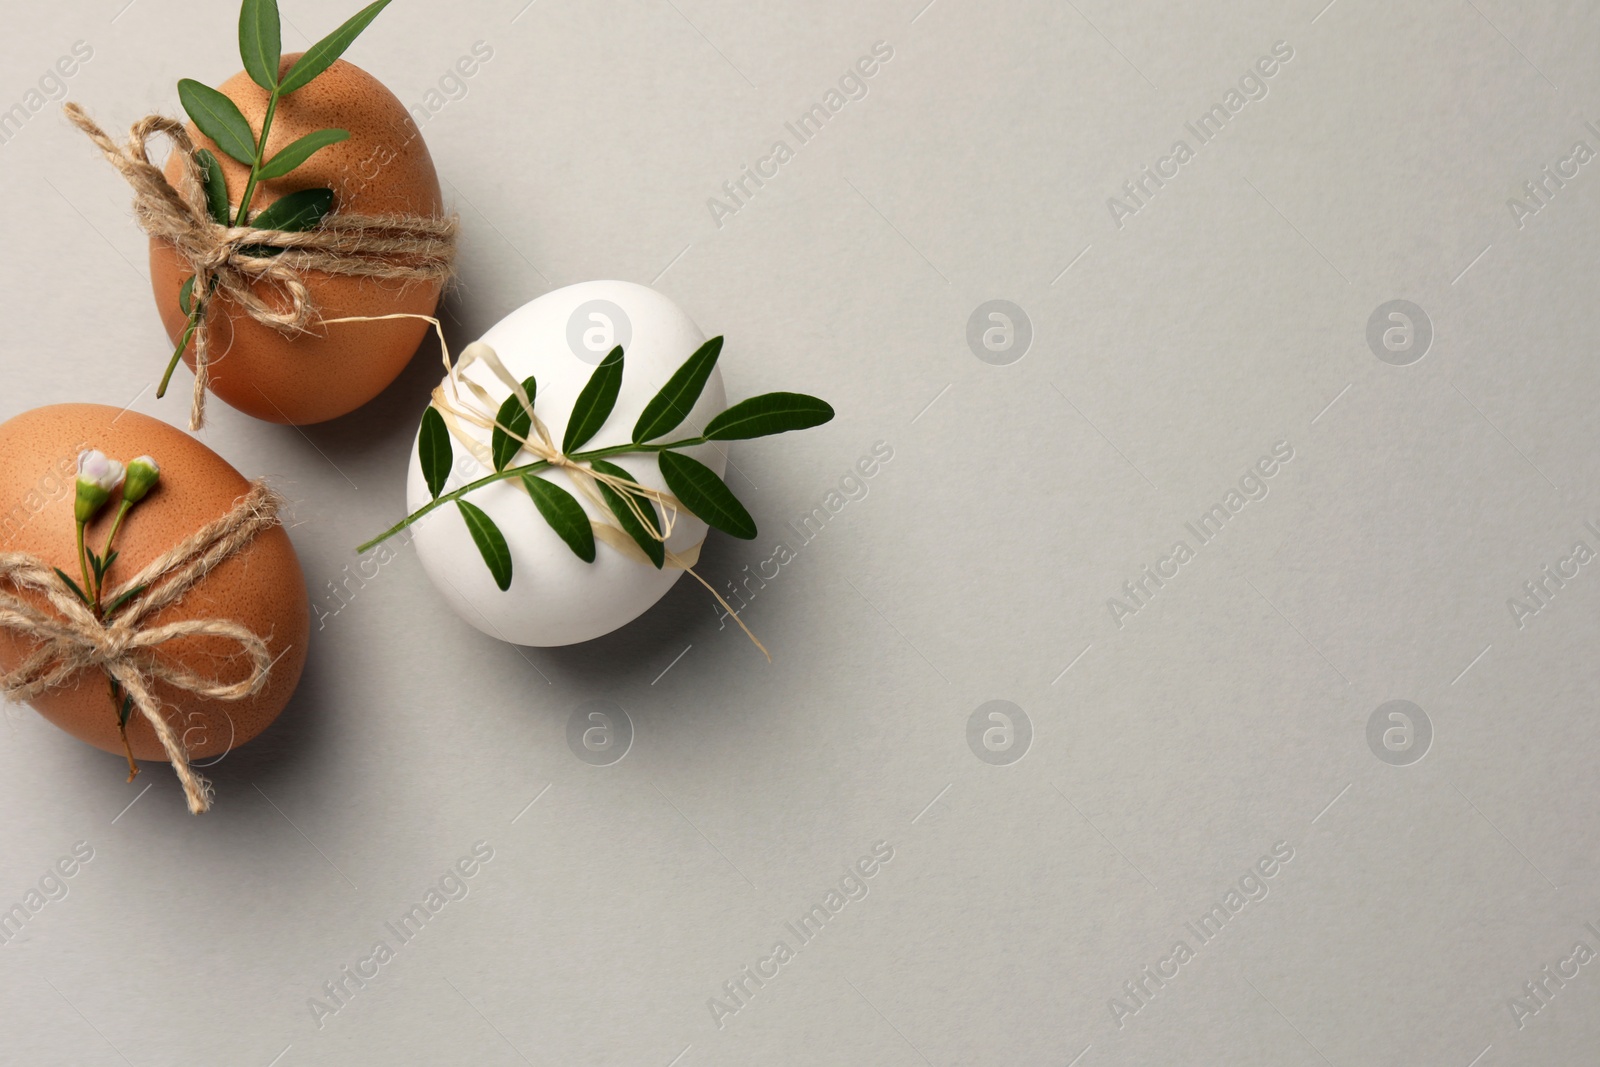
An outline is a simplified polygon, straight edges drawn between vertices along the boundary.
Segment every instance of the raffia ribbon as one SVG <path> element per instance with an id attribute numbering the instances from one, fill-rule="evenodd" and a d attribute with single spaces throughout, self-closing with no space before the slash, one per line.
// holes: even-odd
<path id="1" fill-rule="evenodd" d="M 127 591 L 145 585 L 111 620 L 102 620 L 66 588 L 49 565 L 28 553 L 0 553 L 0 583 L 43 594 L 56 614 L 45 612 L 13 592 L 0 591 L 0 628 L 37 645 L 31 655 L 13 670 L 0 672 L 0 690 L 8 699 L 27 701 L 72 682 L 83 670 L 100 670 L 119 683 L 157 735 L 182 784 L 191 814 L 210 810 L 211 785 L 190 766 L 185 746 L 152 690 L 157 682 L 204 699 L 235 701 L 259 694 L 266 684 L 274 661 L 265 640 L 240 623 L 218 619 L 194 619 L 147 626 L 150 617 L 177 602 L 217 566 L 249 546 L 260 534 L 280 524 L 281 495 L 257 481 L 226 515 L 211 523 L 161 555 L 106 596 L 108 604 Z M 199 675 L 157 655 L 158 648 L 170 641 L 192 637 L 218 637 L 234 642 L 251 663 L 248 675 L 235 683 Z"/>
<path id="2" fill-rule="evenodd" d="M 399 313 L 383 316 L 324 319 L 324 325 L 418 317 L 432 324 L 439 340 L 446 377 L 432 392 L 432 406 L 439 411 L 452 437 L 465 447 L 485 470 L 495 470 L 491 449 L 462 427 L 465 422 L 491 432 L 498 428 L 536 458 L 566 472 L 574 486 L 593 504 L 600 515 L 610 514 L 610 506 L 597 488 L 601 483 L 615 491 L 650 537 L 663 543 L 664 565 L 685 571 L 706 588 L 770 663 L 771 654 L 717 590 L 694 570 L 704 539 L 680 553 L 665 547 L 680 512 L 687 509 L 672 494 L 594 469 L 565 455 L 556 445 L 520 381 L 506 368 L 492 347 L 479 341 L 469 345 L 453 360 L 439 320 L 433 317 Z M 475 362 L 481 362 L 512 391 L 530 420 L 530 434 L 525 435 L 498 422 L 496 405 L 485 388 L 463 374 Z M 656 565 L 625 530 L 613 523 L 590 518 L 595 536 L 628 558 L 647 566 Z M 660 505 L 662 518 L 638 502 L 640 496 Z"/>
<path id="3" fill-rule="evenodd" d="M 210 215 L 192 141 L 182 123 L 158 115 L 145 116 L 131 126 L 129 143 L 119 147 L 76 103 L 67 103 L 63 109 L 69 120 L 88 136 L 134 189 L 134 212 L 141 227 L 152 237 L 170 242 L 195 275 L 194 299 L 223 295 L 241 307 L 252 319 L 288 335 L 306 332 L 317 323 L 317 313 L 303 276 L 308 271 L 405 283 L 449 280 L 454 270 L 458 219 L 404 215 L 371 216 L 334 212 L 311 231 L 291 232 L 219 225 Z M 203 314 L 194 334 L 195 381 L 189 429 L 202 427 L 210 361 L 208 325 Z M 149 157 L 148 141 L 159 134 L 170 138 L 183 164 L 182 190 L 174 187 Z M 255 254 L 261 247 L 283 250 L 273 255 Z M 266 299 L 255 290 L 260 284 L 272 299 Z"/>

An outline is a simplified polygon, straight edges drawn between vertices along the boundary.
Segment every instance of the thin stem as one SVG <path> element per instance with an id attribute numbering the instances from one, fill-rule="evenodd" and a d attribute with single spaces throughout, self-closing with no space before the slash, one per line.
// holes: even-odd
<path id="1" fill-rule="evenodd" d="M 90 557 L 83 552 L 83 527 L 86 523 L 78 523 L 78 576 L 83 578 L 83 589 L 87 593 L 90 586 Z"/>
<path id="2" fill-rule="evenodd" d="M 629 443 L 581 452 L 573 454 L 570 458 L 577 460 L 584 460 L 628 453 L 657 453 L 673 449 L 691 447 L 706 443 L 708 439 L 702 436 L 696 438 L 680 440 L 674 442 L 654 444 L 646 443 Z"/>
<path id="3" fill-rule="evenodd" d="M 80 567 L 80 575 L 83 583 L 82 587 L 86 595 L 92 584 L 89 578 L 89 568 L 86 555 L 85 536 L 86 522 L 78 521 L 77 526 L 77 545 Z M 98 595 L 95 599 L 96 610 L 98 605 Z"/>
<path id="4" fill-rule="evenodd" d="M 133 754 L 127 732 L 127 720 L 123 713 L 123 697 L 120 686 L 116 679 L 108 674 L 107 678 L 114 710 L 119 720 L 119 731 L 129 766 L 128 782 L 132 782 L 140 770 Z M 133 505 L 124 500 L 120 505 L 107 539 L 102 557 L 102 569 L 105 565 L 104 560 L 108 559 L 116 536 L 126 515 Z M 96 616 L 100 616 L 104 568 L 94 585 L 92 609 Z M 79 523 L 79 541 L 81 550 L 85 524 Z"/>
<path id="5" fill-rule="evenodd" d="M 131 745 L 127 733 L 127 720 L 122 714 L 124 700 L 120 686 L 115 679 L 108 676 L 112 700 L 117 712 L 119 720 L 119 732 L 125 749 L 125 753 L 129 766 L 129 776 L 127 780 L 130 784 L 139 773 L 140 769 L 131 750 Z"/>
<path id="6" fill-rule="evenodd" d="M 195 302 L 185 330 L 178 343 L 161 379 L 156 395 L 158 399 L 163 398 L 175 369 L 194 334 L 204 313 L 204 299 Z"/>
<path id="7" fill-rule="evenodd" d="M 125 754 L 129 764 L 129 774 L 127 782 L 132 783 L 140 772 L 140 768 L 135 760 L 127 734 L 126 723 L 121 726 L 121 735 L 125 750 Z"/>
<path id="8" fill-rule="evenodd" d="M 437 508 L 460 499 L 472 491 L 495 482 L 521 476 L 550 466 L 549 462 L 541 460 L 530 464 L 498 471 L 434 499 L 383 533 L 358 547 L 358 554 L 364 553 L 412 525 Z M 707 438 L 701 437 L 662 444 L 641 444 L 629 443 L 575 453 L 567 458 L 576 461 L 586 461 L 615 455 L 633 453 L 654 453 L 706 443 Z"/>
<path id="9" fill-rule="evenodd" d="M 219 285 L 219 278 L 213 275 L 208 284 L 206 294 L 198 299 L 194 299 L 187 326 L 176 347 L 158 387 L 157 399 L 163 398 L 172 376 L 181 357 L 204 318 L 207 302 L 216 291 Z"/>
<path id="10" fill-rule="evenodd" d="M 429 513 L 441 506 L 459 499 L 472 491 L 487 485 L 548 467 L 549 463 L 541 460 L 534 463 L 498 471 L 449 493 L 434 499 L 382 534 L 358 547 L 357 553 L 364 553 L 413 524 Z"/>
<path id="11" fill-rule="evenodd" d="M 279 99 L 279 89 L 275 87 L 270 96 L 253 162 L 235 223 L 235 227 L 244 227 L 248 221 L 250 204 L 259 181 L 259 173 L 262 165 L 266 142 L 270 133 Z"/>
<path id="12" fill-rule="evenodd" d="M 109 560 L 114 540 L 120 530 L 126 516 L 133 506 L 130 502 L 123 500 L 120 505 L 112 527 L 109 533 L 101 556 L 104 566 L 110 566 L 103 561 Z M 104 571 L 96 583 L 94 598 L 97 609 L 100 604 L 103 586 Z"/>

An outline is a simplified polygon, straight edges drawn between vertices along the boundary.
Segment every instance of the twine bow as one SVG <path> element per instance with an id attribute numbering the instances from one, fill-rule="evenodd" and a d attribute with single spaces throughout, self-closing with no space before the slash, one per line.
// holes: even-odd
<path id="1" fill-rule="evenodd" d="M 308 332 L 318 319 L 303 275 L 309 271 L 406 283 L 447 280 L 453 273 L 458 219 L 403 215 L 368 216 L 338 212 L 326 216 L 314 230 L 295 232 L 220 225 L 211 216 L 192 141 L 181 122 L 152 114 L 132 124 L 128 144 L 119 147 L 75 102 L 63 106 L 68 119 L 92 140 L 134 190 L 134 211 L 139 224 L 149 236 L 169 242 L 195 275 L 192 300 L 220 294 L 242 307 L 252 319 L 288 335 Z M 189 429 L 201 428 L 211 360 L 206 316 L 202 314 L 193 334 L 195 382 Z M 182 189 L 175 188 L 149 157 L 148 141 L 159 134 L 171 139 L 183 167 Z"/>
<path id="2" fill-rule="evenodd" d="M 273 662 L 265 640 L 240 623 L 218 619 L 190 619 L 148 627 L 145 620 L 179 600 L 218 565 L 247 547 L 259 534 L 279 524 L 282 496 L 258 481 L 227 513 L 158 557 L 108 595 L 107 603 L 141 587 L 110 620 L 100 619 L 84 602 L 70 593 L 50 566 L 28 553 L 0 553 L 0 583 L 43 594 L 56 614 L 44 611 L 15 593 L 0 590 L 0 628 L 36 644 L 33 653 L 12 671 L 0 671 L 0 690 L 7 698 L 25 702 L 71 682 L 84 670 L 100 670 L 118 683 L 153 728 L 183 786 L 191 814 L 210 810 L 211 785 L 190 766 L 185 745 L 164 714 L 153 689 L 157 682 L 204 699 L 235 701 L 259 694 L 267 682 Z M 166 642 L 191 637 L 216 637 L 234 642 L 251 663 L 249 673 L 237 683 L 199 675 L 156 654 Z"/>

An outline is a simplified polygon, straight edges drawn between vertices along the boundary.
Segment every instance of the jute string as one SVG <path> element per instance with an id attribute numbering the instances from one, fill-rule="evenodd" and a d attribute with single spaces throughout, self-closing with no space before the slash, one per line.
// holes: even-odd
<path id="1" fill-rule="evenodd" d="M 399 313 L 385 316 L 327 319 L 324 324 L 371 321 L 394 318 L 419 318 L 431 323 L 439 339 L 446 378 L 432 392 L 432 406 L 439 411 L 450 433 L 487 470 L 495 470 L 491 449 L 462 426 L 466 423 L 488 431 L 500 430 L 533 456 L 566 473 L 574 486 L 605 516 L 611 507 L 597 487 L 602 484 L 613 490 L 651 538 L 663 543 L 664 565 L 683 570 L 705 587 L 770 663 L 772 655 L 715 588 L 694 570 L 704 540 L 680 553 L 664 547 L 684 506 L 672 494 L 593 468 L 564 454 L 557 446 L 521 383 L 504 365 L 493 348 L 479 341 L 468 346 L 453 360 L 438 318 Z M 478 361 L 513 392 L 530 421 L 530 432 L 526 435 L 497 421 L 498 407 L 483 386 L 464 375 L 465 370 Z M 590 517 L 595 536 L 625 556 L 649 567 L 655 563 L 620 525 Z M 659 523 L 654 509 L 640 502 L 643 497 L 662 507 Z"/>
<path id="2" fill-rule="evenodd" d="M 56 688 L 74 683 L 80 672 L 99 669 L 119 684 L 154 730 L 183 787 L 190 812 L 198 814 L 210 809 L 211 785 L 191 768 L 183 741 L 165 715 L 152 687 L 158 682 L 205 699 L 236 701 L 258 694 L 267 683 L 273 662 L 265 640 L 240 623 L 219 619 L 194 619 L 146 626 L 151 616 L 174 604 L 219 565 L 251 544 L 262 532 L 280 524 L 281 496 L 257 481 L 229 512 L 161 555 L 105 596 L 109 604 L 128 591 L 144 586 L 109 620 L 102 620 L 66 588 L 49 564 L 27 553 L 0 553 L 0 584 L 43 594 L 55 613 L 45 612 L 19 595 L 0 589 L 0 628 L 37 645 L 29 657 L 12 671 L 0 671 L 0 692 L 10 699 L 26 702 Z M 235 683 L 202 676 L 156 654 L 166 642 L 191 637 L 219 637 L 236 643 L 250 662 L 249 674 Z"/>
<path id="3" fill-rule="evenodd" d="M 448 280 L 454 268 L 458 219 L 404 215 L 366 216 L 335 211 L 311 231 L 292 232 L 220 225 L 211 217 L 191 138 L 182 123 L 160 116 L 150 115 L 132 124 L 128 144 L 119 146 L 74 102 L 63 106 L 68 119 L 93 141 L 134 190 L 134 212 L 141 227 L 152 237 L 170 242 L 195 275 L 191 300 L 212 300 L 219 294 L 244 309 L 251 319 L 289 335 L 307 332 L 318 318 L 303 276 L 307 271 L 404 283 Z M 211 358 L 208 313 L 202 314 L 194 333 L 194 385 L 190 430 L 202 427 Z M 149 157 L 148 141 L 161 134 L 170 139 L 182 163 L 181 189 L 173 186 Z M 230 205 L 230 217 L 237 217 L 238 205 Z M 261 249 L 281 250 L 263 255 Z"/>

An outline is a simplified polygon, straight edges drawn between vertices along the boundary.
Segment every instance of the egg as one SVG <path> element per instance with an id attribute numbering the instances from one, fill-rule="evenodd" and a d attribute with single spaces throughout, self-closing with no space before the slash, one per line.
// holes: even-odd
<path id="1" fill-rule="evenodd" d="M 458 507 L 448 506 L 434 511 L 412 528 L 422 566 L 443 597 L 462 618 L 490 636 L 521 645 L 556 646 L 591 640 L 625 625 L 657 602 L 684 572 L 634 560 L 599 540 L 594 563 L 583 562 L 542 519 L 526 491 L 514 479 L 488 484 L 465 498 L 488 514 L 505 536 L 513 564 L 511 586 L 502 593 L 483 561 Z M 518 382 L 532 375 L 537 383 L 535 410 L 559 444 L 579 392 L 614 343 L 624 346 L 624 372 L 619 396 L 609 418 L 584 449 L 627 443 L 644 406 L 707 338 L 686 313 L 667 297 L 645 286 L 621 281 L 591 281 L 556 290 L 527 303 L 496 324 L 482 337 Z M 720 368 L 715 370 L 683 425 L 683 436 L 690 436 L 727 406 Z M 680 510 L 666 547 L 680 554 L 703 542 L 708 527 L 695 516 Z M 641 485 L 666 491 L 654 455 L 612 457 Z M 455 465 L 443 492 L 451 491 L 488 473 L 456 442 Z M 413 512 L 431 500 L 414 445 L 407 482 L 408 511 Z M 462 375 L 482 386 L 497 405 L 511 392 L 483 363 L 472 363 Z M 546 470 L 540 474 L 573 494 L 594 519 L 610 517 L 579 492 L 565 473 Z M 727 455 L 717 446 L 703 445 L 682 450 L 722 475 Z M 462 429 L 487 446 L 490 433 L 465 424 Z M 526 453 L 511 465 L 532 461 Z"/>
<path id="2" fill-rule="evenodd" d="M 430 326 L 412 319 L 334 325 L 291 336 L 251 319 L 235 302 L 219 297 L 208 308 L 211 392 L 232 407 L 264 421 L 302 425 L 325 421 L 355 410 L 386 388 L 408 363 Z M 304 135 L 329 127 L 348 130 L 350 139 L 322 149 L 287 176 L 258 184 L 251 208 L 256 212 L 288 193 L 310 188 L 332 188 L 336 214 L 441 216 L 443 205 L 437 173 L 426 146 L 405 106 L 372 75 L 341 59 L 310 83 L 280 100 L 267 143 L 267 157 Z M 309 272 L 305 275 L 313 306 L 323 319 L 403 313 L 433 315 L 443 288 L 443 281 L 401 283 Z M 193 272 L 168 241 L 150 240 L 151 281 L 158 310 L 173 345 L 181 338 L 187 320 L 178 303 L 179 289 Z M 259 133 L 270 94 L 241 71 L 219 86 Z M 197 147 L 209 148 L 221 162 L 235 211 L 248 179 L 249 167 L 230 158 L 190 123 L 188 130 Z M 182 163 L 175 152 L 164 167 L 168 182 L 181 182 Z M 287 71 L 299 54 L 284 55 L 279 73 Z M 192 342 L 183 358 L 193 369 Z M 271 289 L 257 287 L 265 298 Z"/>
<path id="3" fill-rule="evenodd" d="M 247 480 L 216 454 L 180 430 L 141 414 L 101 405 L 65 404 L 34 409 L 0 424 L 0 552 L 26 552 L 78 579 L 74 509 L 76 464 L 79 451 L 92 447 L 123 463 L 148 454 L 160 465 L 160 483 L 128 513 L 115 545 L 120 554 L 108 574 L 108 587 L 130 577 L 161 554 L 228 512 L 249 487 Z M 215 758 L 259 735 L 279 714 L 296 688 L 306 658 L 310 621 L 304 577 L 289 538 L 281 526 L 266 531 L 206 575 L 176 603 L 150 616 L 146 627 L 199 618 L 231 619 L 264 638 L 275 661 L 264 689 L 239 701 L 208 700 L 158 682 L 153 689 L 195 761 Z M 116 712 L 104 673 L 84 671 L 70 685 L 50 690 L 31 702 L 37 713 L 75 737 L 108 752 L 124 753 Z M 234 641 L 190 635 L 159 645 L 157 656 L 205 677 L 237 682 L 249 670 Z M 139 760 L 164 760 L 165 752 L 148 722 L 135 712 L 127 729 L 133 754 Z M 15 669 L 33 646 L 32 641 L 0 628 L 0 667 Z M 116 493 L 88 528 L 87 544 L 97 552 L 104 545 L 119 497 Z M 25 598 L 54 615 L 42 597 L 31 593 Z"/>

